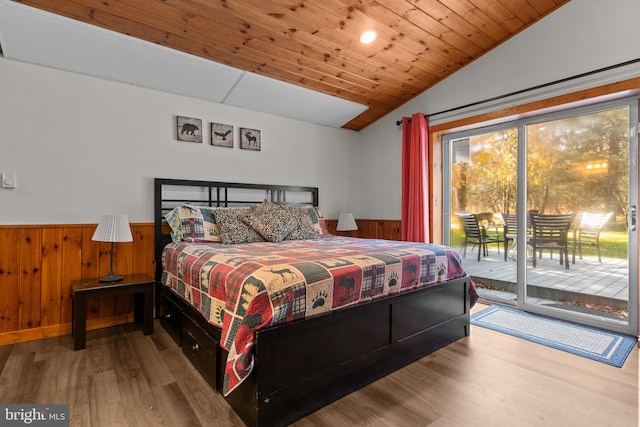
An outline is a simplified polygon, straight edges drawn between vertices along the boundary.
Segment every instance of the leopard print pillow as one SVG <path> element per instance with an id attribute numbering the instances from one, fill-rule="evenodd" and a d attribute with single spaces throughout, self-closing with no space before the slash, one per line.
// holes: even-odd
<path id="1" fill-rule="evenodd" d="M 223 244 L 251 243 L 264 241 L 264 238 L 250 226 L 243 222 L 243 218 L 250 213 L 250 208 L 230 208 L 228 209 L 219 209 L 214 212 L 215 219 L 220 232 L 220 237 Z"/>
<path id="2" fill-rule="evenodd" d="M 243 218 L 243 222 L 247 224 L 261 235 L 266 240 L 270 242 L 279 242 L 285 239 L 292 231 L 298 227 L 298 220 L 287 209 L 279 205 L 269 203 L 265 202 L 259 205 Z"/>

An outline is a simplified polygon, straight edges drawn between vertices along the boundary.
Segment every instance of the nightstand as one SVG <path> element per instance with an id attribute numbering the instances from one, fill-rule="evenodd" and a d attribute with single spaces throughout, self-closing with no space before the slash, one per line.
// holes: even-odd
<path id="1" fill-rule="evenodd" d="M 145 335 L 153 334 L 153 296 L 155 280 L 144 274 L 124 275 L 123 280 L 116 282 L 100 282 L 98 278 L 71 281 L 73 302 L 72 315 L 72 334 L 74 338 L 74 350 L 84 349 L 86 345 L 86 326 L 87 302 L 89 298 L 135 294 L 134 307 L 134 321 L 144 321 L 143 331 Z"/>

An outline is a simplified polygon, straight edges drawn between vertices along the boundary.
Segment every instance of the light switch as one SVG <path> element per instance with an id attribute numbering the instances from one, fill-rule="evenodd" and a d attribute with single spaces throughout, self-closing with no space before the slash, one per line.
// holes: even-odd
<path id="1" fill-rule="evenodd" d="M 2 187 L 5 188 L 15 188 L 16 186 L 16 174 L 14 173 L 2 173 Z"/>

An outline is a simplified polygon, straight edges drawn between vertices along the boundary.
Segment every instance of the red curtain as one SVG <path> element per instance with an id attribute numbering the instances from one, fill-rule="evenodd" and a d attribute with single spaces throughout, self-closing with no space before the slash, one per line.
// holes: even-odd
<path id="1" fill-rule="evenodd" d="M 410 118 L 404 117 L 402 121 L 402 221 L 401 236 L 403 241 L 424 242 L 430 242 L 429 217 L 429 172 L 430 162 L 428 157 L 429 149 L 428 117 L 421 113 L 416 113 Z"/>

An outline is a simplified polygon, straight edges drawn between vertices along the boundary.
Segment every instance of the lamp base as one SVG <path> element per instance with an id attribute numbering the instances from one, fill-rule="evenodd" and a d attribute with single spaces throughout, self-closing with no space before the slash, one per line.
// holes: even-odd
<path id="1" fill-rule="evenodd" d="M 103 277 L 99 279 L 99 282 L 115 282 L 123 280 L 123 276 L 109 275 L 110 276 Z"/>

